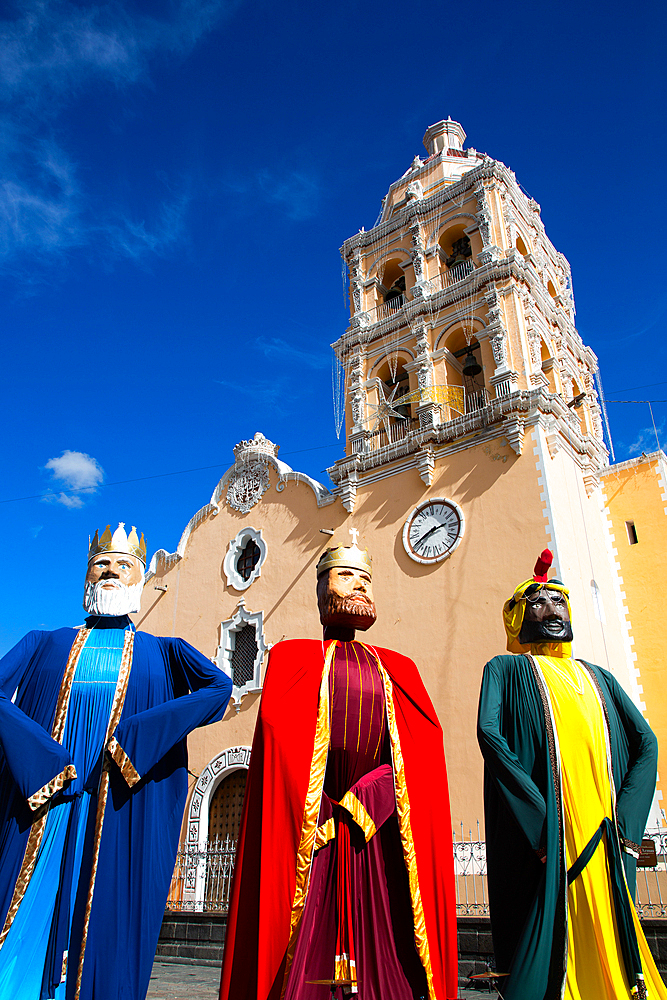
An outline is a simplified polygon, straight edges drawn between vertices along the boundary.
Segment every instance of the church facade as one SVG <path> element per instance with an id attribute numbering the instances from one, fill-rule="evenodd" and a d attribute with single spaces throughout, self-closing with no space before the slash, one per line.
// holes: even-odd
<path id="1" fill-rule="evenodd" d="M 329 487 L 293 470 L 278 458 L 278 446 L 259 433 L 234 447 L 234 460 L 206 504 L 190 519 L 175 553 L 160 549 L 151 561 L 137 625 L 157 634 L 179 635 L 213 658 L 233 678 L 234 692 L 225 720 L 190 738 L 191 791 L 184 828 L 185 843 L 203 845 L 209 836 L 235 836 L 242 797 L 242 772 L 247 767 L 267 651 L 282 639 L 321 636 L 315 596 L 315 565 L 326 545 L 357 542 L 372 554 L 378 621 L 364 640 L 408 654 L 416 661 L 444 728 L 454 826 L 473 827 L 482 816 L 482 763 L 476 741 L 476 710 L 483 665 L 506 646 L 500 608 L 517 584 L 529 576 L 540 549 L 552 548 L 557 575 L 570 587 L 576 654 L 611 670 L 637 703 L 642 702 L 642 658 L 635 656 L 601 477 L 608 464 L 594 377 L 598 361 L 576 331 L 570 267 L 546 235 L 538 204 L 523 193 L 508 166 L 465 147 L 465 132 L 449 119 L 429 127 L 424 138 L 426 150 L 388 190 L 377 226 L 348 238 L 341 251 L 349 272 L 350 322 L 334 346 L 339 365 L 337 412 L 346 429 L 345 455 L 329 470 Z"/>

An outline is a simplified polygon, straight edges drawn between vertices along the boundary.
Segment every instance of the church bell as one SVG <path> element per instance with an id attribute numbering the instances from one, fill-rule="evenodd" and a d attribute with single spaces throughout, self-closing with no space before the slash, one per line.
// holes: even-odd
<path id="1" fill-rule="evenodd" d="M 482 368 L 474 356 L 472 348 L 469 348 L 464 360 L 462 371 L 464 376 L 467 377 L 473 378 L 479 374 L 482 370 Z"/>

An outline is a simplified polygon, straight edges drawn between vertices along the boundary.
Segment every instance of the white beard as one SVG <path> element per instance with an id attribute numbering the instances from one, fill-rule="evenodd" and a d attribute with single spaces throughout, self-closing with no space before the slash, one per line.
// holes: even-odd
<path id="1" fill-rule="evenodd" d="M 127 586 L 118 580 L 107 580 L 99 580 L 97 583 L 85 582 L 83 606 L 85 611 L 91 615 L 117 617 L 140 611 L 140 603 L 143 586 L 143 579 L 136 584 Z M 113 583 L 113 590 L 108 587 L 109 583 Z"/>

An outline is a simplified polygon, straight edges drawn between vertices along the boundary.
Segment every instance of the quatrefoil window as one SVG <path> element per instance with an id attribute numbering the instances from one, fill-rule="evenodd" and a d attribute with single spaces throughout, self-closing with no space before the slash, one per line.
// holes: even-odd
<path id="1" fill-rule="evenodd" d="M 242 591 L 248 588 L 261 574 L 261 568 L 266 558 L 267 552 L 267 546 L 262 536 L 261 531 L 249 526 L 242 529 L 235 538 L 231 540 L 223 564 L 223 571 L 227 579 L 227 585 L 238 591 Z"/>

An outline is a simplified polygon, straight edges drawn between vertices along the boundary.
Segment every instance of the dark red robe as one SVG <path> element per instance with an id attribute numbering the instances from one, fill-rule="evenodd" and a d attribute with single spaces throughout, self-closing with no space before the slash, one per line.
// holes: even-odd
<path id="1" fill-rule="evenodd" d="M 378 990 L 391 990 L 391 996 L 452 1000 L 457 996 L 456 916 L 449 804 L 441 727 L 414 663 L 397 653 L 357 643 L 334 646 L 310 639 L 280 642 L 271 652 L 254 739 L 242 820 L 222 972 L 220 1000 L 317 1000 L 328 995 L 327 987 L 306 987 L 306 978 L 331 978 L 335 948 L 339 891 L 333 888 L 343 839 L 339 826 L 345 825 L 349 833 L 349 883 L 353 889 L 351 926 L 356 948 L 359 1000 L 376 1000 Z M 371 709 L 353 681 L 346 689 L 347 707 L 342 726 L 358 727 L 356 743 L 345 730 L 341 739 L 341 655 L 355 656 L 359 682 L 376 686 Z"/>

